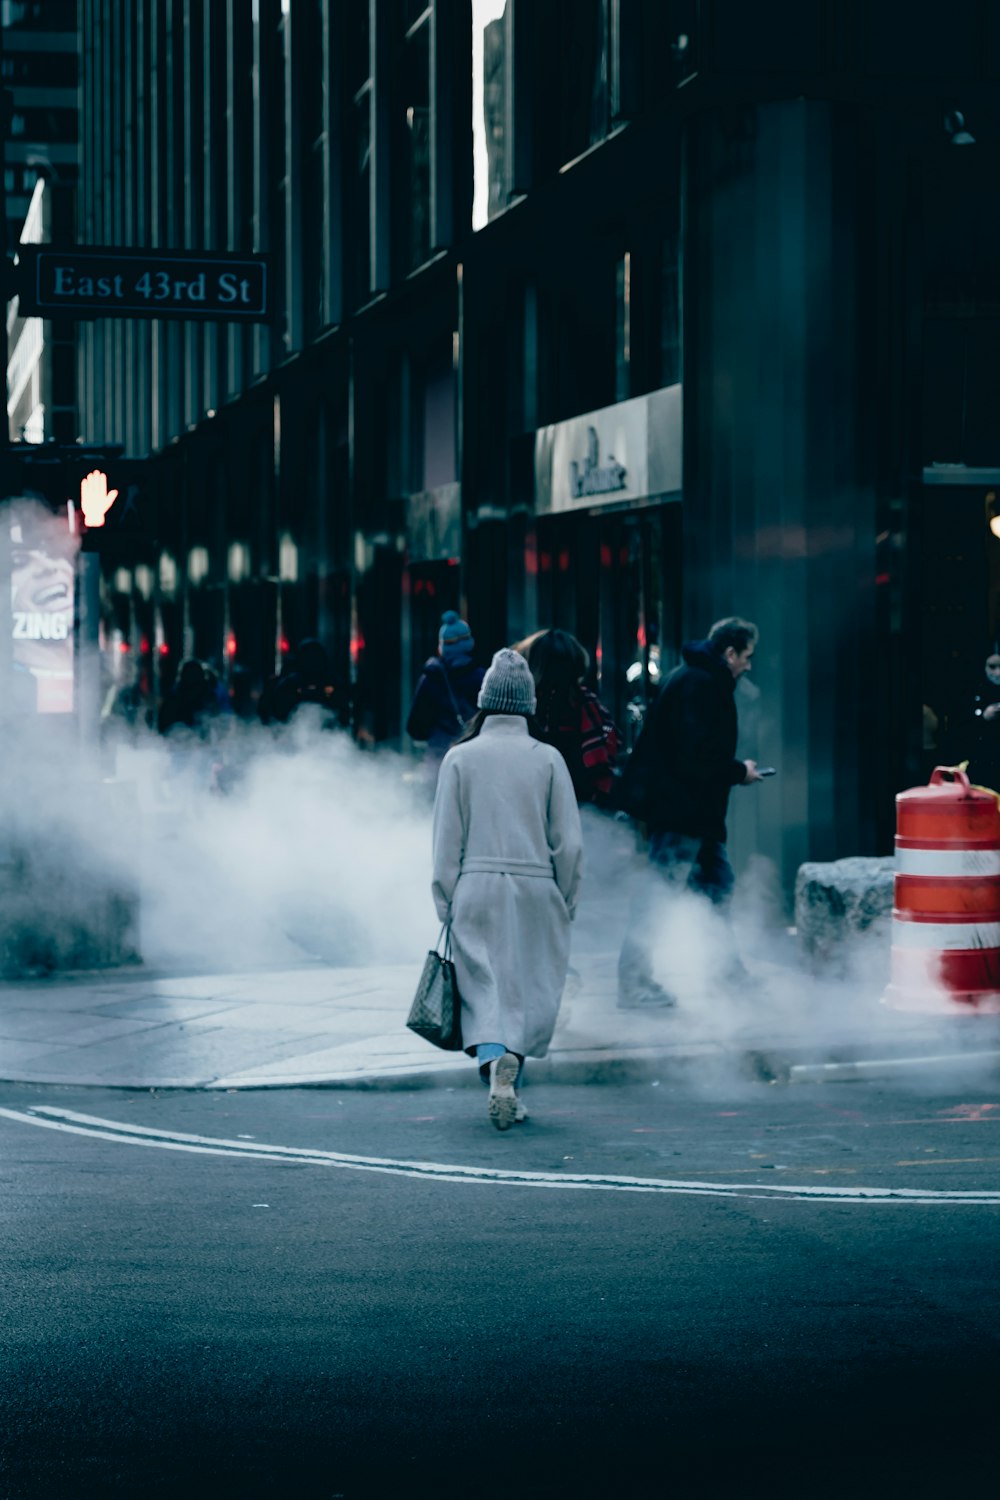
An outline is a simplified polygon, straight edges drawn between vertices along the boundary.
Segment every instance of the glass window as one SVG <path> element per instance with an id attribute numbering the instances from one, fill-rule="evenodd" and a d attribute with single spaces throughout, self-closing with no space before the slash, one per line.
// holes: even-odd
<path id="1" fill-rule="evenodd" d="M 450 347 L 442 350 L 424 366 L 420 373 L 422 416 L 422 430 L 420 434 L 422 482 L 424 490 L 455 483 L 456 479 L 456 383 Z"/>
<path id="2" fill-rule="evenodd" d="M 473 124 L 473 230 L 480 229 L 502 209 L 506 201 L 505 176 L 506 89 L 505 82 L 506 42 L 506 0 L 472 0 Z"/>
<path id="3" fill-rule="evenodd" d="M 71 33 L 77 30 L 77 9 L 76 0 L 3 0 L 0 22 L 5 30 L 12 31 L 19 29 Z"/>
<path id="4" fill-rule="evenodd" d="M 630 252 L 626 252 L 617 263 L 616 273 L 617 289 L 616 370 L 616 402 L 628 399 L 632 393 L 631 360 L 632 326 L 632 258 Z"/>
<path id="5" fill-rule="evenodd" d="M 50 89 L 61 88 L 75 88 L 77 83 L 77 58 L 75 53 L 43 52 L 26 52 L 5 56 L 2 65 L 2 77 L 12 85 Z"/>
<path id="6" fill-rule="evenodd" d="M 371 82 L 366 82 L 353 101 L 351 116 L 352 134 L 352 169 L 353 231 L 351 235 L 353 254 L 353 292 L 355 305 L 360 305 L 369 300 L 371 275 L 370 212 L 369 200 L 371 165 Z"/>
<path id="7" fill-rule="evenodd" d="M 680 282 L 678 258 L 678 239 L 676 234 L 669 234 L 664 241 L 662 257 L 661 293 L 661 385 L 668 386 L 681 381 L 681 327 Z"/>
<path id="8" fill-rule="evenodd" d="M 278 17 L 275 29 L 263 43 L 271 49 L 267 67 L 262 127 L 267 129 L 269 157 L 268 162 L 270 180 L 265 185 L 267 193 L 268 233 L 268 249 L 272 258 L 273 282 L 276 292 L 276 329 L 282 345 L 287 349 L 291 344 L 286 293 L 286 240 L 285 236 L 286 196 L 286 129 L 288 125 L 285 91 L 285 24 L 283 15 Z"/>
<path id="9" fill-rule="evenodd" d="M 350 297 L 355 308 L 370 300 L 371 243 L 370 238 L 371 108 L 372 97 L 369 25 L 369 8 L 367 3 L 357 3 L 344 8 L 344 64 L 349 116 L 346 168 L 345 167 L 348 226 L 345 242 L 350 248 Z"/>
<path id="10" fill-rule="evenodd" d="M 406 34 L 403 61 L 401 94 L 398 100 L 396 125 L 397 169 L 393 175 L 396 186 L 396 217 L 399 230 L 399 249 L 404 274 L 423 264 L 430 255 L 430 11 L 425 9 L 421 18 Z"/>
<path id="11" fill-rule="evenodd" d="M 302 136 L 302 171 L 306 210 L 302 217 L 303 249 L 303 310 L 306 338 L 314 337 L 322 325 L 325 297 L 326 247 L 324 241 L 324 215 L 321 210 L 326 190 L 326 138 L 324 126 L 325 88 L 325 67 L 322 0 L 312 0 L 301 13 L 305 48 L 302 69 L 303 95 L 301 120 Z"/>
<path id="12" fill-rule="evenodd" d="M 536 162 L 543 173 L 551 172 L 571 161 L 607 136 L 609 113 L 609 30 L 607 0 L 549 0 L 537 10 L 536 56 L 543 61 L 535 82 L 536 118 Z"/>

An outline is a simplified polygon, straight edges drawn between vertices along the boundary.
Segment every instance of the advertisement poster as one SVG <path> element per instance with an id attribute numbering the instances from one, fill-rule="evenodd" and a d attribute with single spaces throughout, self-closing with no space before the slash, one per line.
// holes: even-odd
<path id="1" fill-rule="evenodd" d="M 47 714 L 72 713 L 74 705 L 74 540 L 55 517 L 22 509 L 10 522 L 11 605 L 12 656 L 15 706 L 21 710 Z"/>

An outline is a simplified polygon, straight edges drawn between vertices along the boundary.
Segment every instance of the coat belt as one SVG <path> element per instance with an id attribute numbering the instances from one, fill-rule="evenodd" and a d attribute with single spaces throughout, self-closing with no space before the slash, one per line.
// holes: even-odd
<path id="1" fill-rule="evenodd" d="M 554 878 L 553 865 L 502 857 L 474 856 L 464 858 L 461 867 L 461 873 L 495 873 L 526 876 L 536 878 Z"/>

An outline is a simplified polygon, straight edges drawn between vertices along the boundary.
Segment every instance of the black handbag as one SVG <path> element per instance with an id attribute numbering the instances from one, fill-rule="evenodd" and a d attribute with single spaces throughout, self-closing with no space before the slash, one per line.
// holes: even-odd
<path id="1" fill-rule="evenodd" d="M 451 929 L 447 924 L 442 927 L 436 947 L 428 952 L 406 1023 L 408 1028 L 435 1046 L 447 1051 L 462 1050 L 461 1021 L 461 1004 L 454 964 L 451 958 Z M 443 937 L 445 946 L 440 952 Z"/>

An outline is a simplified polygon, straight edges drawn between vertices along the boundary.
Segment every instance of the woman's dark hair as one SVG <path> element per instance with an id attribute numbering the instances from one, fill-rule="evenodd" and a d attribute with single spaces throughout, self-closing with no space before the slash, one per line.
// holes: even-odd
<path id="1" fill-rule="evenodd" d="M 527 648 L 526 655 L 536 686 L 538 720 L 543 725 L 557 724 L 571 712 L 581 683 L 589 668 L 590 660 L 587 651 L 575 637 L 559 629 L 550 629 L 533 638 Z"/>
<path id="2" fill-rule="evenodd" d="M 454 740 L 453 745 L 462 744 L 477 738 L 485 722 L 489 718 L 495 716 L 500 711 L 484 709 L 477 709 L 476 713 L 466 723 L 462 733 Z M 533 715 L 525 715 L 529 735 L 536 739 L 543 740 L 543 735 L 539 723 Z M 509 717 L 509 712 L 503 715 Z"/>

